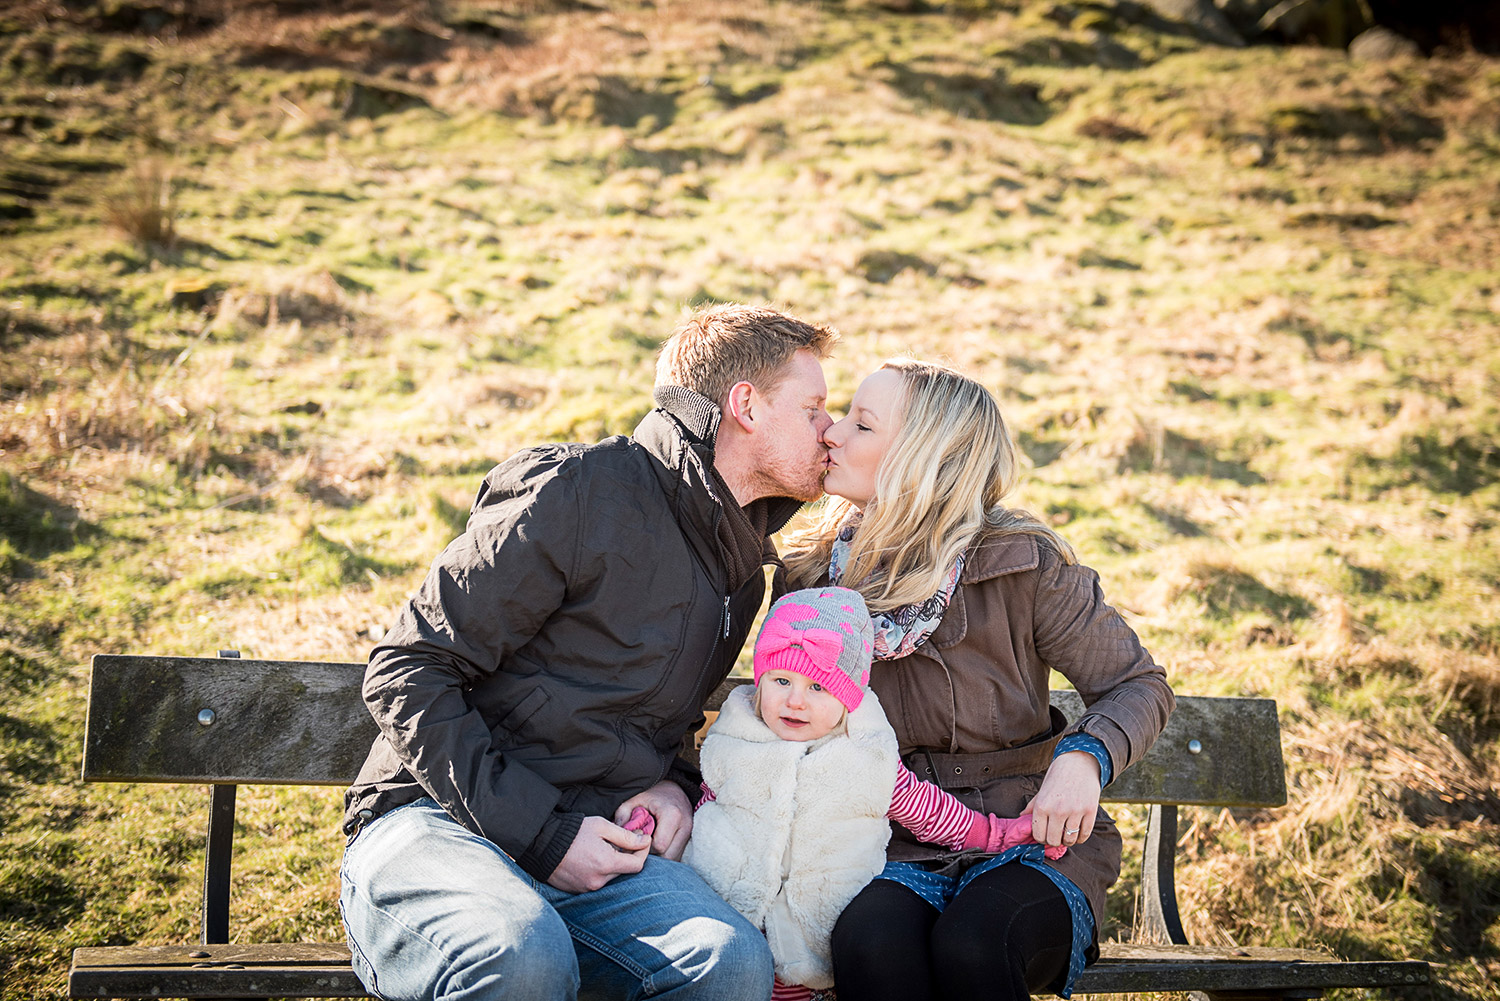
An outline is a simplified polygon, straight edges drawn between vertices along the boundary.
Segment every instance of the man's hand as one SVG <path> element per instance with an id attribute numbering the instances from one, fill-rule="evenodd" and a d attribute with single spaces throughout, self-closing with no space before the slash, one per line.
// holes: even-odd
<path id="1" fill-rule="evenodd" d="M 1022 817 L 1030 815 L 1034 840 L 1045 845 L 1070 847 L 1087 841 L 1092 833 L 1101 794 L 1099 762 L 1092 755 L 1082 751 L 1070 751 L 1057 756 L 1048 768 L 1038 793 L 1022 811 Z"/>
<path id="2" fill-rule="evenodd" d="M 687 798 L 680 787 L 672 782 L 664 780 L 646 791 L 622 803 L 615 813 L 615 823 L 624 825 L 636 806 L 644 807 L 654 820 L 654 830 L 651 836 L 651 852 L 671 860 L 679 862 L 692 831 L 692 810 Z"/>
<path id="3" fill-rule="evenodd" d="M 590 816 L 584 818 L 577 835 L 564 857 L 546 881 L 554 887 L 573 894 L 600 889 L 618 875 L 638 873 L 644 866 L 652 842 L 645 835 L 624 829 L 601 817 Z"/>

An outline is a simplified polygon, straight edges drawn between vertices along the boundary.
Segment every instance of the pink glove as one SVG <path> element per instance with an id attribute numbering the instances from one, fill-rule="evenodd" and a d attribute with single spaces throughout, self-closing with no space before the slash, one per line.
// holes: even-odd
<path id="1" fill-rule="evenodd" d="M 974 824 L 963 844 L 963 850 L 982 849 L 988 853 L 998 853 L 1017 846 L 1036 843 L 1032 835 L 1031 817 L 1005 818 L 988 815 L 985 824 Z M 1066 853 L 1065 846 L 1047 846 L 1044 850 L 1044 856 L 1055 861 Z"/>
<path id="2" fill-rule="evenodd" d="M 636 806 L 627 821 L 622 825 L 625 830 L 642 833 L 649 837 L 653 834 L 655 825 L 654 818 L 644 806 Z"/>

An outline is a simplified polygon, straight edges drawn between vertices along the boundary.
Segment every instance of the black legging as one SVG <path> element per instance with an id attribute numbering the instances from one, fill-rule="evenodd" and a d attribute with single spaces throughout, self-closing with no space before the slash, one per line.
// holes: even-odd
<path id="1" fill-rule="evenodd" d="M 1061 985 L 1071 952 L 1072 920 L 1067 901 L 1048 877 L 1026 865 L 1010 862 L 971 881 L 941 914 L 909 888 L 887 879 L 875 879 L 845 908 L 832 933 L 832 950 L 836 990 L 840 1001 L 904 1001 L 984 999 L 988 1001 L 1022 1001 L 1032 993 Z"/>

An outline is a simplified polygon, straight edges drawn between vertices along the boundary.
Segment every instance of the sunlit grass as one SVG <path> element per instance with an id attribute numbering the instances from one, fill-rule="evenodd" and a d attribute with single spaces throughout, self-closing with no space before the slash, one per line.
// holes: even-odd
<path id="1" fill-rule="evenodd" d="M 769 300 L 845 333 L 827 369 L 833 407 L 845 406 L 861 374 L 893 354 L 945 359 L 999 394 L 1029 467 L 1018 499 L 1070 538 L 1185 693 L 1273 696 L 1281 705 L 1293 800 L 1281 811 L 1189 814 L 1178 881 L 1190 933 L 1201 943 L 1325 945 L 1351 957 L 1412 956 L 1440 961 L 1441 997 L 1494 997 L 1500 766 L 1500 350 L 1493 116 L 1500 70 L 1476 55 L 1381 66 L 1314 49 L 1219 51 L 1148 28 L 1107 3 L 1062 20 L 1050 4 L 998 5 L 974 17 L 831 11 L 800 4 L 621 6 L 609 18 L 538 1 L 461 30 L 445 48 L 375 14 L 286 21 L 287 70 L 254 25 L 239 20 L 153 48 L 84 39 L 64 54 L 105 68 L 64 87 L 57 48 L 19 30 L 0 69 L 20 132 L 0 137 L 6 184 L 26 194 L 33 217 L 8 221 L 0 256 L 0 863 L 0 942 L 7 997 L 57 996 L 73 945 L 193 939 L 206 796 L 198 789 L 77 783 L 88 656 L 118 651 L 360 660 L 465 516 L 480 476 L 523 444 L 627 433 L 647 408 L 654 349 L 686 308 L 717 300 Z M 232 933 L 243 940 L 336 939 L 337 791 L 245 791 Z M 145 247 L 112 229 L 102 206 L 127 182 L 146 128 L 173 164 L 172 240 Z M 432 61 L 362 63 L 364 45 L 417 47 Z M 1110 935 L 1130 931 L 1134 875 L 1112 894 Z M 328 27 L 350 50 L 316 50 L 309 39 Z"/>

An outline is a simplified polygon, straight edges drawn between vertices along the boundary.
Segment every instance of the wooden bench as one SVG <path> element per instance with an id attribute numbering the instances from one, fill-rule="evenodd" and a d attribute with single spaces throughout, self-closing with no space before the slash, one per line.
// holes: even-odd
<path id="1" fill-rule="evenodd" d="M 206 783 L 211 795 L 203 886 L 201 942 L 181 945 L 76 948 L 68 984 L 73 998 L 206 998 L 365 997 L 343 943 L 230 944 L 230 876 L 236 788 L 240 783 L 345 786 L 354 778 L 376 732 L 359 696 L 362 664 L 249 660 L 224 650 L 218 659 L 100 655 L 93 659 L 83 769 L 85 781 Z M 1420 985 L 1429 982 L 1428 963 L 1415 961 L 1346 961 L 1312 950 L 1198 947 L 1187 944 L 1178 912 L 1173 879 L 1179 805 L 1265 807 L 1285 804 L 1284 770 L 1275 702 L 1263 699 L 1182 696 L 1166 730 L 1148 756 L 1114 780 L 1103 798 L 1109 802 L 1150 804 L 1141 885 L 1147 939 L 1161 944 L 1103 944 L 1101 960 L 1080 976 L 1078 994 L 1195 990 L 1220 998 L 1312 998 L 1331 988 Z M 1056 691 L 1052 701 L 1072 719 L 1083 709 L 1075 692 Z M 730 679 L 714 696 L 713 707 L 741 680 Z M 330 830 L 330 856 L 339 834 Z"/>

